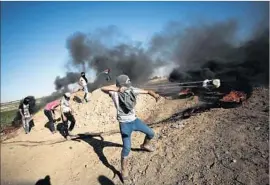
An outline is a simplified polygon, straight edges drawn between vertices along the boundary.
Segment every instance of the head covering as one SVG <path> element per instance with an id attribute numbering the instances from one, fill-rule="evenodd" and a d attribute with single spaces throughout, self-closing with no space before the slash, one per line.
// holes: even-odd
<path id="1" fill-rule="evenodd" d="M 131 86 L 131 82 L 129 77 L 126 75 L 119 75 L 116 79 L 116 86 L 118 87 L 122 87 L 122 86 L 126 87 L 130 87 Z"/>
<path id="2" fill-rule="evenodd" d="M 30 100 L 27 96 L 25 99 L 24 97 L 23 104 L 27 105 L 28 103 L 29 105 Z"/>
<path id="3" fill-rule="evenodd" d="M 63 95 L 67 98 L 70 98 L 71 96 L 72 95 L 68 92 Z"/>
<path id="4" fill-rule="evenodd" d="M 88 83 L 88 80 L 85 75 L 85 72 L 81 72 L 81 77 L 86 81 L 84 82 Z"/>

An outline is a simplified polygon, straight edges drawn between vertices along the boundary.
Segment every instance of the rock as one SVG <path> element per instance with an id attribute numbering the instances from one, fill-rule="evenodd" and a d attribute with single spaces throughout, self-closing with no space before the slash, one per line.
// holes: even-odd
<path id="1" fill-rule="evenodd" d="M 178 125 L 172 125 L 169 127 L 173 128 L 176 128 L 177 129 L 181 127 L 177 124 Z"/>
<path id="2" fill-rule="evenodd" d="M 238 161 L 235 159 L 233 159 L 233 163 L 236 163 Z"/>
<path id="3" fill-rule="evenodd" d="M 85 168 L 87 168 L 87 165 L 85 165 Z"/>
<path id="4" fill-rule="evenodd" d="M 257 131 L 260 130 L 260 127 L 255 127 L 256 132 Z"/>
<path id="5" fill-rule="evenodd" d="M 214 166 L 215 162 L 213 162 L 209 165 L 208 166 L 209 170 L 210 169 Z"/>

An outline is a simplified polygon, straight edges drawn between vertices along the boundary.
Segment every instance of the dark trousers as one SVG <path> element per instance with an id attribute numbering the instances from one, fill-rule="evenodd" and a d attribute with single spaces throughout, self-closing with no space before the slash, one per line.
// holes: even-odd
<path id="1" fill-rule="evenodd" d="M 64 116 L 68 119 L 65 121 L 64 122 L 64 129 L 63 127 L 64 134 L 65 136 L 69 135 L 68 131 L 72 131 L 74 128 L 76 122 L 74 116 L 69 112 L 65 113 L 64 112 Z M 71 123 L 69 127 L 68 129 L 68 124 L 69 120 Z"/>
<path id="2" fill-rule="evenodd" d="M 47 117 L 49 121 L 49 128 L 51 132 L 55 131 L 54 120 L 52 114 L 53 113 L 49 110 L 44 110 L 44 113 Z"/>

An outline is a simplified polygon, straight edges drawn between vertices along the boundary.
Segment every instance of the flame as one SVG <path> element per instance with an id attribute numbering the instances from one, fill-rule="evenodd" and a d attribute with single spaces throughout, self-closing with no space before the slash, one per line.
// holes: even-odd
<path id="1" fill-rule="evenodd" d="M 221 101 L 228 102 L 238 102 L 245 101 L 247 98 L 245 93 L 238 91 L 231 91 L 230 93 L 224 96 L 221 100 Z"/>

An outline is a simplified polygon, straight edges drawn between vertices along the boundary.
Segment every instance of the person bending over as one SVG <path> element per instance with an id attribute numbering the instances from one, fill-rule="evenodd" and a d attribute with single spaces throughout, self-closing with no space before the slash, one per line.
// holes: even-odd
<path id="1" fill-rule="evenodd" d="M 71 94 L 69 93 L 65 93 L 61 100 L 60 105 L 61 114 L 63 121 L 64 124 L 64 128 L 62 130 L 65 138 L 68 138 L 71 134 L 72 136 L 71 132 L 74 128 L 76 121 L 73 115 L 74 112 L 71 106 L 69 101 L 70 101 Z M 68 128 L 68 122 L 71 122 L 70 126 Z"/>
<path id="2" fill-rule="evenodd" d="M 59 108 L 60 102 L 59 100 L 54 100 L 56 101 L 53 101 L 47 104 L 44 109 L 44 113 L 48 119 L 49 121 L 49 128 L 52 133 L 52 134 L 56 133 L 54 124 L 55 116 L 55 110 L 58 106 Z"/>

